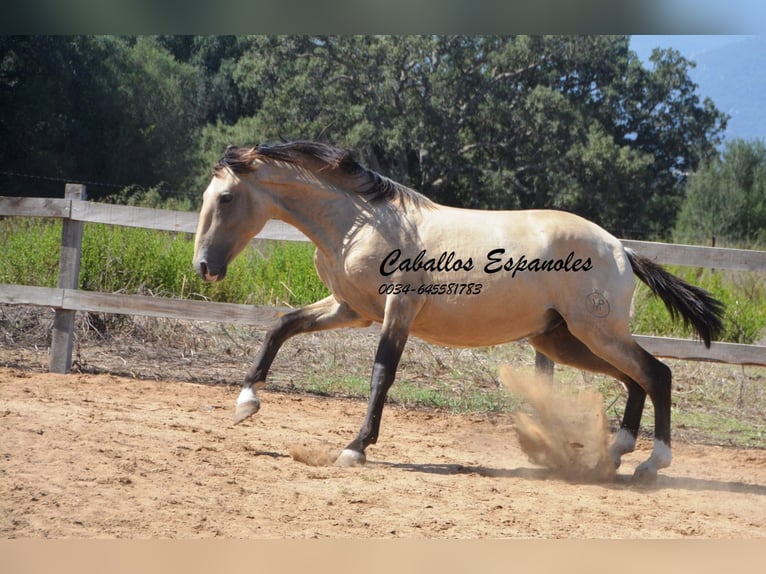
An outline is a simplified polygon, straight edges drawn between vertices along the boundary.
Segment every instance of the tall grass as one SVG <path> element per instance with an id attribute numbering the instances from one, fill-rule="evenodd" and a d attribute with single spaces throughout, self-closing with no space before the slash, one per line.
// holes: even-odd
<path id="1" fill-rule="evenodd" d="M 80 288 L 91 291 L 153 294 L 163 296 L 260 305 L 301 306 L 326 296 L 328 291 L 318 278 L 313 265 L 313 245 L 291 242 L 262 242 L 258 249 L 246 249 L 230 266 L 226 280 L 213 284 L 206 284 L 197 277 L 192 268 L 193 238 L 186 234 L 86 223 L 83 239 Z M 55 286 L 57 282 L 61 221 L 24 218 L 11 218 L 0 221 L 0 283 L 47 286 Z M 766 335 L 766 279 L 763 274 L 670 267 L 670 271 L 690 282 L 708 289 L 726 305 L 725 331 L 721 340 L 751 344 Z M 679 323 L 673 323 L 662 303 L 641 284 L 637 291 L 632 329 L 641 334 L 689 337 L 694 335 Z"/>
<path id="2" fill-rule="evenodd" d="M 751 272 L 740 272 L 668 266 L 669 271 L 689 282 L 707 290 L 724 303 L 725 308 L 724 331 L 720 338 L 722 341 L 751 344 L 766 336 L 766 277 L 762 274 Z M 649 335 L 684 337 L 693 337 L 697 334 L 681 323 L 673 320 L 661 301 L 653 295 L 644 284 L 640 283 L 636 291 L 634 302 L 635 311 L 631 325 L 633 332 Z"/>
<path id="3" fill-rule="evenodd" d="M 299 306 L 326 296 L 328 292 L 317 276 L 313 266 L 313 245 L 290 242 L 265 242 L 258 250 L 248 249 L 231 264 L 225 281 L 208 285 L 197 277 L 192 267 L 193 238 L 186 234 L 87 223 L 83 235 L 80 288 L 89 291 L 151 294 L 170 297 L 250 304 Z M 61 235 L 61 221 L 39 220 L 16 218 L 0 221 L 0 250 L 4 254 L 0 266 L 0 283 L 42 286 L 56 286 Z"/>
<path id="4" fill-rule="evenodd" d="M 0 279 L 0 283 L 54 287 L 57 283 L 61 237 L 61 221 L 43 221 L 27 218 L 0 219 Z"/>

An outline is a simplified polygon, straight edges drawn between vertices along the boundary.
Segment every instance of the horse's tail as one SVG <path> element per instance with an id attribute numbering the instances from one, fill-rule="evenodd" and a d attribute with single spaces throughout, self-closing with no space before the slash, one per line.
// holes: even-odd
<path id="1" fill-rule="evenodd" d="M 649 259 L 636 253 L 626 247 L 625 251 L 636 276 L 650 288 L 655 295 L 659 296 L 674 319 L 681 318 L 686 325 L 691 325 L 697 332 L 709 349 L 711 340 L 717 337 L 723 329 L 724 304 L 705 290 L 690 284 L 673 275 L 660 266 Z"/>

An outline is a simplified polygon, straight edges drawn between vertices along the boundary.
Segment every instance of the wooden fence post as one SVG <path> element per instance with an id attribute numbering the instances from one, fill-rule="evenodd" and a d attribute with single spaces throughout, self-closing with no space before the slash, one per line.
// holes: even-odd
<path id="1" fill-rule="evenodd" d="M 64 289 L 77 289 L 79 285 L 79 277 L 81 254 L 83 222 L 63 219 L 58 287 Z M 49 371 L 57 373 L 67 373 L 71 370 L 74 335 L 75 310 L 55 309 L 50 355 Z M 78 184 L 66 184 L 65 193 L 65 198 L 74 201 L 87 199 L 85 186 Z"/>

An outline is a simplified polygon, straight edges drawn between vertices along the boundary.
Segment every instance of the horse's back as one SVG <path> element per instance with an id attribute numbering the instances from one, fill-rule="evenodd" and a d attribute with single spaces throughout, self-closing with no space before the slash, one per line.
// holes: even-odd
<path id="1" fill-rule="evenodd" d="M 611 319 L 627 323 L 634 278 L 621 243 L 601 227 L 577 215 L 552 210 L 502 211 L 467 210 L 440 206 L 417 213 L 417 217 L 397 227 L 360 229 L 344 257 L 342 268 L 333 268 L 321 256 L 317 262 L 320 275 L 336 296 L 368 320 L 383 322 L 387 299 L 395 297 L 398 305 L 417 305 L 421 307 L 412 324 L 412 333 L 434 343 L 455 346 L 486 346 L 523 338 L 545 331 L 556 317 L 574 321 L 601 320 L 592 310 L 603 300 L 615 307 Z"/>
<path id="2" fill-rule="evenodd" d="M 435 285 L 413 325 L 413 333 L 429 341 L 456 346 L 479 346 L 497 344 L 530 336 L 543 332 L 562 319 L 573 322 L 608 321 L 627 325 L 634 282 L 630 265 L 620 241 L 599 226 L 577 215 L 553 210 L 503 211 L 478 211 L 447 208 L 441 213 L 432 215 L 431 220 L 421 222 L 419 239 L 430 257 L 442 257 L 442 261 L 454 254 L 452 261 L 470 262 L 470 270 L 446 269 L 444 264 L 433 273 L 421 274 L 418 284 Z M 610 316 L 607 320 L 606 307 L 611 303 Z"/>

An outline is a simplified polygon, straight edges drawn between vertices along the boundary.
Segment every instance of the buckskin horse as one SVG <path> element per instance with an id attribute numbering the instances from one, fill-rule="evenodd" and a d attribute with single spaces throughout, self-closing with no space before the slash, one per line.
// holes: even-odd
<path id="1" fill-rule="evenodd" d="M 340 454 L 335 464 L 346 466 L 365 463 L 365 448 L 377 441 L 386 394 L 394 381 L 401 355 L 410 334 L 435 344 L 462 347 L 490 346 L 526 338 L 532 346 L 555 362 L 611 376 L 625 385 L 628 397 L 621 426 L 608 450 L 617 467 L 623 454 L 633 451 L 647 394 L 655 407 L 654 444 L 650 457 L 635 468 L 634 478 L 650 481 L 671 462 L 671 370 L 636 343 L 628 327 L 635 276 L 662 299 L 672 315 L 693 326 L 707 347 L 722 328 L 723 305 L 707 292 L 685 282 L 630 249 L 598 225 L 573 214 L 554 210 L 497 211 L 462 209 L 442 205 L 361 165 L 349 152 L 318 142 L 294 142 L 245 148 L 229 146 L 215 166 L 211 182 L 205 190 L 195 239 L 194 268 L 206 282 L 223 280 L 229 264 L 271 218 L 282 220 L 302 231 L 316 245 L 315 268 L 332 295 L 284 315 L 268 331 L 236 401 L 235 424 L 245 420 L 261 408 L 255 391 L 262 386 L 278 350 L 288 338 L 304 332 L 382 324 L 372 370 L 368 407 L 359 433 Z"/>

